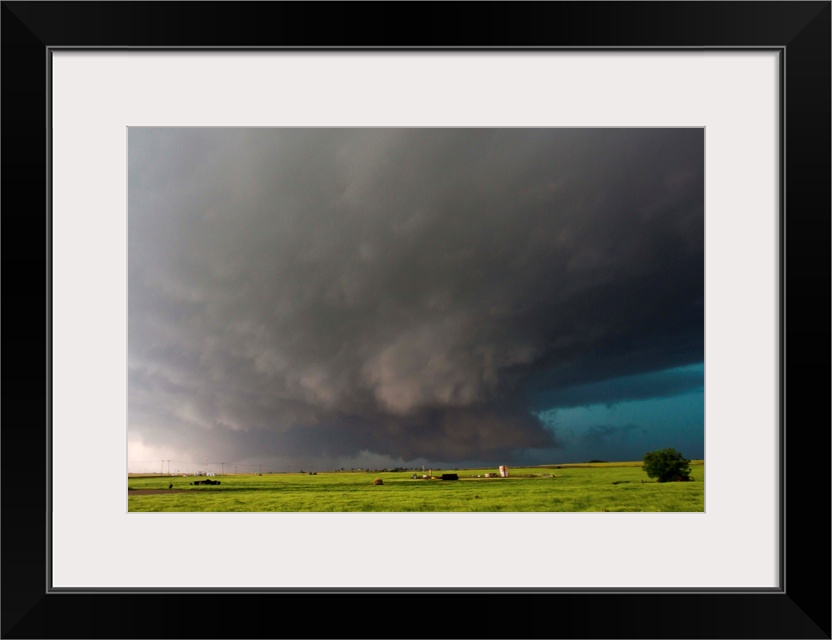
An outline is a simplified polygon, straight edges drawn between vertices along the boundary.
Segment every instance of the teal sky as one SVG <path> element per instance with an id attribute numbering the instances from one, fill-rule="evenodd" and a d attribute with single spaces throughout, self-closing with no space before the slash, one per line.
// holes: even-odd
<path id="1" fill-rule="evenodd" d="M 641 459 L 646 452 L 661 448 L 673 447 L 691 459 L 704 459 L 704 364 L 696 364 L 652 373 L 624 377 L 563 390 L 557 395 L 562 398 L 562 404 L 536 413 L 543 424 L 555 432 L 561 446 L 556 452 L 547 453 L 545 457 L 557 456 L 561 462 L 575 462 L 596 459 L 613 461 Z M 575 404 L 582 398 L 599 398 L 594 402 Z"/>

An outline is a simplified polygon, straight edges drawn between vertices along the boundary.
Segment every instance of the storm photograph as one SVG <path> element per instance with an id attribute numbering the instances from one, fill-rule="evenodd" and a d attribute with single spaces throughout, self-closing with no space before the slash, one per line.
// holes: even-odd
<path id="1" fill-rule="evenodd" d="M 705 439 L 705 131 L 701 128 L 128 128 L 128 350 L 127 463 L 130 510 L 231 511 L 281 510 L 703 511 Z"/>

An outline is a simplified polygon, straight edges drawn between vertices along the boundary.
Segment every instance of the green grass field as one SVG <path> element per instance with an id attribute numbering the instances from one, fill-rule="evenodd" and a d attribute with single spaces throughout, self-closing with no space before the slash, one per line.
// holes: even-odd
<path id="1" fill-rule="evenodd" d="M 315 475 L 297 473 L 228 475 L 211 478 L 222 483 L 217 486 L 193 486 L 188 483 L 206 478 L 158 476 L 128 476 L 128 512 L 524 512 L 704 512 L 704 465 L 702 461 L 691 461 L 693 482 L 658 483 L 646 476 L 639 462 L 594 463 L 511 469 L 509 478 L 477 478 L 486 473 L 496 473 L 496 469 L 443 471 L 460 475 L 457 481 L 428 480 L 411 478 L 414 472 L 321 472 Z M 163 493 L 138 494 L 142 490 L 158 490 Z M 382 478 L 383 485 L 373 485 L 375 478 Z M 434 477 L 444 472 L 434 470 Z M 174 490 L 167 494 L 170 483 Z"/>

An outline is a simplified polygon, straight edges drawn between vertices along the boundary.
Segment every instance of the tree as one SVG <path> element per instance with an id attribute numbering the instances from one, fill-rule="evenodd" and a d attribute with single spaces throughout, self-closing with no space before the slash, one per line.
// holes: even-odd
<path id="1" fill-rule="evenodd" d="M 647 453 L 643 459 L 643 469 L 649 477 L 656 478 L 658 482 L 683 481 L 692 481 L 690 465 L 689 467 L 690 460 L 684 458 L 681 453 L 672 448 L 667 448 Z"/>

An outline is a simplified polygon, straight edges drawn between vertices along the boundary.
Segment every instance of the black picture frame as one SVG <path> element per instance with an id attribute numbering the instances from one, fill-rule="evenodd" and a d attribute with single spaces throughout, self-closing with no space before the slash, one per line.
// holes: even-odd
<path id="1" fill-rule="evenodd" d="M 2 292 L 3 316 L 2 501 L 2 562 L 2 638 L 21 638 L 480 637 L 525 638 L 830 638 L 830 177 L 830 2 L 748 2 L 330 3 L 252 2 L 2 2 Z M 188 593 L 91 590 L 59 593 L 50 588 L 48 543 L 50 527 L 49 452 L 50 399 L 49 226 L 49 52 L 66 47 L 107 50 L 130 48 L 403 48 L 524 49 L 532 47 L 625 50 L 679 48 L 703 50 L 765 49 L 779 51 L 781 75 L 781 359 L 781 584 L 774 590 L 545 591 L 381 590 L 269 592 L 237 592 L 215 589 Z M 683 548 L 673 561 L 685 566 Z"/>

